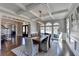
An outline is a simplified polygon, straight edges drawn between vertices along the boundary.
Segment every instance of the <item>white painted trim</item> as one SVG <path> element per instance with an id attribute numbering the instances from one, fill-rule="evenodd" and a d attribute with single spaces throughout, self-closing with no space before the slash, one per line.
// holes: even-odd
<path id="1" fill-rule="evenodd" d="M 21 8 L 21 9 L 25 11 L 26 9 L 21 3 L 17 3 L 15 4 Z"/>
<path id="2" fill-rule="evenodd" d="M 16 5 L 20 7 L 24 12 L 22 13 L 27 12 L 28 12 L 32 14 L 37 17 L 36 15 L 28 11 L 28 9 L 26 9 L 26 8 L 23 4 L 19 3 L 16 3 Z"/>
<path id="3" fill-rule="evenodd" d="M 47 3 L 48 12 L 50 17 L 53 19 L 56 19 L 52 16 L 49 4 Z"/>

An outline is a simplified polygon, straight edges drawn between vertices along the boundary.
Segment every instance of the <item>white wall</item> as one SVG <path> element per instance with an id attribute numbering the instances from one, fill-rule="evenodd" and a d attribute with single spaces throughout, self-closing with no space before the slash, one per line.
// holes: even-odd
<path id="1" fill-rule="evenodd" d="M 33 22 L 30 22 L 31 26 L 31 34 L 38 33 L 37 28 L 37 23 L 35 21 L 31 21 Z"/>

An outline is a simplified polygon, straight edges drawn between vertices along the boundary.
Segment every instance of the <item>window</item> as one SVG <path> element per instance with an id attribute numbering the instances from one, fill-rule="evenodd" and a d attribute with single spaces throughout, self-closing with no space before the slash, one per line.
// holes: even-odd
<path id="1" fill-rule="evenodd" d="M 23 25 L 23 34 L 25 31 L 25 27 Z"/>
<path id="2" fill-rule="evenodd" d="M 59 23 L 54 23 L 53 26 L 53 31 L 54 29 L 53 33 L 55 34 L 58 34 L 59 30 Z"/>
<path id="3" fill-rule="evenodd" d="M 59 26 L 59 23 L 55 23 L 52 25 L 54 25 L 57 26 L 55 25 Z"/>
<path id="4" fill-rule="evenodd" d="M 45 26 L 51 26 L 53 25 L 49 22 L 45 24 L 47 25 Z"/>
<path id="5" fill-rule="evenodd" d="M 46 33 L 52 34 L 52 26 L 47 26 L 46 29 Z"/>
<path id="6" fill-rule="evenodd" d="M 44 26 L 41 26 L 40 28 L 40 32 L 42 33 L 46 32 L 44 30 Z"/>
<path id="7" fill-rule="evenodd" d="M 40 32 L 43 33 L 47 33 L 52 34 L 52 24 L 49 22 L 47 22 L 45 27 L 43 23 L 40 27 Z"/>
<path id="8" fill-rule="evenodd" d="M 23 25 L 23 34 L 28 34 L 28 25 Z"/>
<path id="9" fill-rule="evenodd" d="M 52 25 L 49 21 L 47 24 L 46 22 L 46 33 L 52 34 Z"/>
<path id="10" fill-rule="evenodd" d="M 45 33 L 45 28 L 44 24 L 40 24 L 40 33 Z"/>
<path id="11" fill-rule="evenodd" d="M 66 24 L 67 28 L 66 26 L 67 33 L 68 38 L 69 36 L 69 18 L 67 18 L 66 20 Z"/>

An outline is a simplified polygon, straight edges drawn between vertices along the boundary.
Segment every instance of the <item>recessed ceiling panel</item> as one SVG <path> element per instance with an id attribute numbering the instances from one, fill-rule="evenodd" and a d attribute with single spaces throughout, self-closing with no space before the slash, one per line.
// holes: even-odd
<path id="1" fill-rule="evenodd" d="M 20 8 L 16 5 L 13 3 L 0 3 L 0 6 L 10 10 L 15 12 L 19 10 Z"/>
<path id="2" fill-rule="evenodd" d="M 38 11 L 41 11 L 41 15 L 45 15 L 48 14 L 47 6 L 45 4 L 41 4 L 39 5 L 35 8 L 31 10 L 33 13 L 39 16 L 40 16 L 40 12 Z"/>
<path id="3" fill-rule="evenodd" d="M 56 14 L 52 15 L 56 18 L 54 19 L 63 19 L 66 15 L 68 12 L 65 12 L 63 13 Z"/>
<path id="4" fill-rule="evenodd" d="M 25 12 L 22 14 L 30 18 L 31 19 L 35 19 L 37 17 L 35 16 L 31 13 L 27 12 Z"/>
<path id="5" fill-rule="evenodd" d="M 65 9 L 69 9 L 70 8 L 72 4 L 70 3 L 50 3 L 47 5 L 49 5 L 51 12 L 57 11 Z"/>
<path id="6" fill-rule="evenodd" d="M 72 4 L 70 3 L 22 3 L 21 2 L 22 6 L 19 6 L 14 3 L 2 3 L 1 2 L 0 7 L 4 7 L 4 8 L 12 11 L 17 13 L 17 15 L 22 14 L 21 16 L 25 15 L 23 16 L 29 19 L 36 19 L 40 17 L 40 14 L 41 16 L 43 21 L 51 20 L 56 19 L 60 19 L 64 18 L 67 14 Z M 25 9 L 24 11 L 21 7 L 25 8 Z M 49 5 L 49 9 L 48 7 Z M 47 4 L 48 4 L 48 5 L 47 6 Z M 26 10 L 26 11 L 25 12 L 25 10 Z M 41 13 L 40 12 L 41 10 Z M 18 12 L 19 12 L 19 13 L 18 14 Z M 52 16 L 52 17 L 51 18 L 51 16 Z"/>
<path id="7" fill-rule="evenodd" d="M 49 16 L 45 16 L 47 17 L 44 17 L 40 20 L 46 21 L 51 20 L 53 19 Z"/>
<path id="8" fill-rule="evenodd" d="M 25 6 L 27 6 L 31 3 L 21 3 Z"/>

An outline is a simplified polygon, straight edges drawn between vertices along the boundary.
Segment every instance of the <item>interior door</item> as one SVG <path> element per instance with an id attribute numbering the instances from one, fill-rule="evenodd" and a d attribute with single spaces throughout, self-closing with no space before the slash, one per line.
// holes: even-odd
<path id="1" fill-rule="evenodd" d="M 23 25 L 23 37 L 28 37 L 28 25 Z"/>

